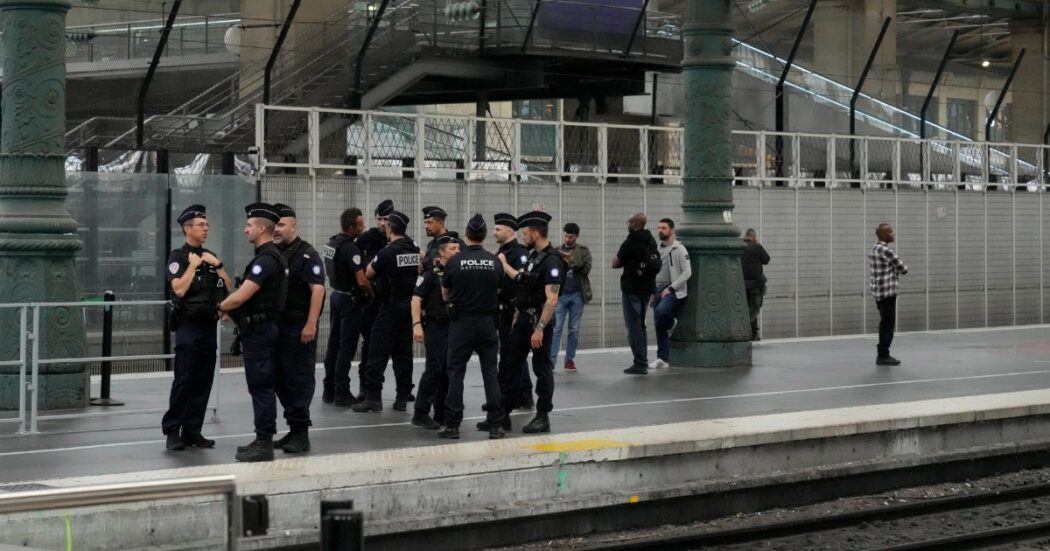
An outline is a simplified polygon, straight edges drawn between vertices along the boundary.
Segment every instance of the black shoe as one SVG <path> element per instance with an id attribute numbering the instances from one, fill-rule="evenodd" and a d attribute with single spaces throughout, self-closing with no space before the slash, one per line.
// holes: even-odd
<path id="1" fill-rule="evenodd" d="M 383 403 L 379 400 L 361 400 L 351 407 L 352 411 L 357 412 L 383 412 Z"/>
<path id="2" fill-rule="evenodd" d="M 309 452 L 311 446 L 307 430 L 300 430 L 302 431 L 291 432 L 287 435 L 289 440 L 282 446 L 283 452 L 291 454 Z M 276 442 L 274 446 L 276 449 Z"/>
<path id="3" fill-rule="evenodd" d="M 335 396 L 334 401 L 334 405 L 338 407 L 352 407 L 362 401 L 355 396 L 351 394 L 347 394 L 345 395 L 339 395 Z"/>
<path id="4" fill-rule="evenodd" d="M 183 436 L 182 439 L 183 444 L 188 447 L 207 448 L 213 448 L 215 445 L 215 440 L 208 439 L 199 434 L 189 436 Z"/>
<path id="5" fill-rule="evenodd" d="M 428 414 L 418 412 L 414 414 L 410 424 L 428 430 L 436 430 L 441 428 L 441 425 L 434 420 Z"/>
<path id="6" fill-rule="evenodd" d="M 524 433 L 550 433 L 550 424 L 548 416 L 545 414 L 539 414 L 522 429 Z"/>
<path id="7" fill-rule="evenodd" d="M 254 441 L 247 446 L 239 449 L 235 456 L 237 461 L 246 462 L 256 462 L 273 461 L 274 457 L 273 448 L 273 441 L 269 438 L 264 439 L 257 437 Z"/>
<path id="8" fill-rule="evenodd" d="M 880 366 L 896 366 L 901 364 L 901 362 L 895 358 L 888 355 L 883 357 L 878 357 L 876 360 L 876 364 Z"/>
<path id="9" fill-rule="evenodd" d="M 322 403 L 333 403 L 335 399 L 334 389 L 330 388 L 325 388 L 322 393 Z"/>
<path id="10" fill-rule="evenodd" d="M 501 430 L 508 432 L 512 430 L 512 424 L 510 416 L 505 414 L 500 425 Z M 492 427 L 487 420 L 478 423 L 476 427 L 478 431 L 490 431 Z"/>
<path id="11" fill-rule="evenodd" d="M 460 435 L 458 427 L 445 427 L 438 431 L 437 434 L 440 438 L 449 439 L 459 439 Z"/>
<path id="12" fill-rule="evenodd" d="M 396 411 L 407 411 L 407 400 L 403 398 L 396 398 L 391 408 Z"/>
<path id="13" fill-rule="evenodd" d="M 488 404 L 486 403 L 481 406 L 481 410 L 485 412 L 489 411 L 488 410 Z"/>
<path id="14" fill-rule="evenodd" d="M 412 394 L 408 394 L 405 398 L 405 401 L 409 402 L 413 402 L 416 401 L 416 397 Z"/>
<path id="15" fill-rule="evenodd" d="M 445 424 L 445 415 L 442 413 L 435 413 L 433 417 L 433 420 L 440 426 L 444 426 Z"/>
<path id="16" fill-rule="evenodd" d="M 273 441 L 273 447 L 275 450 L 284 448 L 284 446 L 288 444 L 292 437 L 294 433 L 290 432 L 284 436 L 277 440 Z M 238 451 L 240 451 L 247 448 L 247 445 L 243 447 L 238 447 Z"/>
<path id="17" fill-rule="evenodd" d="M 535 409 L 535 403 L 533 397 L 530 395 L 520 399 L 517 404 L 517 409 L 530 410 Z"/>
<path id="18" fill-rule="evenodd" d="M 625 369 L 624 372 L 625 374 L 638 375 L 647 375 L 648 371 L 647 367 L 632 366 L 632 367 Z"/>
<path id="19" fill-rule="evenodd" d="M 185 445 L 177 432 L 173 432 L 166 435 L 166 449 L 170 451 L 181 451 L 185 449 Z"/>
<path id="20" fill-rule="evenodd" d="M 504 430 L 499 427 L 493 427 L 489 429 L 489 439 L 500 439 L 504 438 L 505 434 Z"/>

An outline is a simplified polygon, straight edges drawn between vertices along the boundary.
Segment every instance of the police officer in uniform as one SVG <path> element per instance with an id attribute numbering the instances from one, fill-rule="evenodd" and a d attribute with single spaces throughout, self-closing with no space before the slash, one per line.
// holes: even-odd
<path id="1" fill-rule="evenodd" d="M 254 257 L 246 267 L 241 286 L 218 306 L 225 319 L 232 319 L 237 323 L 238 337 L 242 343 L 247 386 L 252 398 L 256 438 L 249 445 L 237 448 L 236 460 L 248 462 L 273 460 L 273 436 L 276 432 L 276 411 L 274 351 L 279 335 L 278 321 L 283 310 L 287 291 L 286 262 L 273 241 L 273 232 L 280 218 L 274 206 L 264 203 L 254 203 L 245 207 L 247 222 L 244 232 L 249 240 L 256 248 Z"/>
<path id="2" fill-rule="evenodd" d="M 330 335 L 324 360 L 325 374 L 323 386 L 322 401 L 341 407 L 352 407 L 358 400 L 350 391 L 350 372 L 353 359 L 357 351 L 359 338 L 368 338 L 364 331 L 365 311 L 372 302 L 373 296 L 372 284 L 365 276 L 366 256 L 355 241 L 364 231 L 364 216 L 359 208 L 345 209 L 340 218 L 341 232 L 332 236 L 324 248 L 325 268 L 332 290 L 330 301 Z"/>
<path id="3" fill-rule="evenodd" d="M 459 426 L 463 417 L 463 384 L 467 363 L 474 352 L 478 353 L 486 396 L 487 420 L 479 429 L 487 430 L 491 439 L 502 438 L 505 415 L 500 406 L 501 402 L 497 357 L 499 349 L 498 331 L 493 323 L 497 314 L 499 285 L 503 274 L 499 259 L 481 247 L 487 233 L 485 219 L 477 213 L 468 223 L 465 233 L 467 247 L 448 262 L 442 282 L 443 293 L 451 305 L 452 319 L 449 331 L 448 351 L 448 365 L 449 385 L 446 401 L 445 426 L 438 434 L 442 438 L 459 439 Z"/>
<path id="4" fill-rule="evenodd" d="M 420 274 L 433 268 L 433 259 L 437 257 L 437 242 L 438 238 L 450 233 L 445 226 L 445 221 L 447 218 L 447 212 L 436 206 L 427 206 L 422 209 L 424 223 L 424 227 L 426 235 L 432 238 L 428 243 L 424 251 L 421 255 L 420 270 Z M 453 236 L 458 238 L 458 234 L 452 233 Z"/>
<path id="5" fill-rule="evenodd" d="M 174 294 L 170 325 L 175 334 L 174 378 L 169 399 L 169 408 L 163 417 L 162 424 L 168 450 L 183 450 L 186 446 L 208 448 L 214 447 L 215 441 L 201 436 L 201 430 L 213 381 L 217 350 L 216 333 L 218 317 L 218 305 L 233 284 L 216 255 L 202 246 L 209 236 L 205 207 L 201 205 L 191 205 L 184 210 L 177 219 L 185 236 L 185 245 L 170 252 L 168 260 L 168 280 Z"/>
<path id="6" fill-rule="evenodd" d="M 366 270 L 366 276 L 377 283 L 379 310 L 370 337 L 370 349 L 362 378 L 365 396 L 363 400 L 351 408 L 356 412 L 377 412 L 383 409 L 381 398 L 387 362 L 392 359 L 397 388 L 393 409 L 405 412 L 413 388 L 412 375 L 412 323 L 410 302 L 416 282 L 419 259 L 419 247 L 405 235 L 409 219 L 407 215 L 394 210 L 387 218 L 387 233 L 391 241 L 386 247 L 379 251 Z"/>
<path id="7" fill-rule="evenodd" d="M 499 374 L 503 409 L 510 412 L 521 393 L 521 366 L 531 349 L 533 370 L 536 376 L 536 417 L 522 429 L 527 433 L 550 432 L 549 413 L 553 407 L 553 365 L 550 358 L 553 328 L 553 319 L 559 295 L 566 276 L 567 267 L 561 256 L 550 243 L 547 236 L 550 215 L 540 211 L 533 211 L 519 218 L 518 223 L 523 233 L 525 244 L 532 249 L 524 269 L 518 270 L 512 267 L 505 255 L 500 255 L 505 273 L 516 281 L 516 318 L 510 336 L 510 353 L 504 366 L 506 370 Z"/>
<path id="8" fill-rule="evenodd" d="M 355 241 L 362 252 L 365 267 L 369 264 L 379 251 L 388 244 L 389 238 L 387 234 L 388 226 L 388 216 L 394 212 L 394 203 L 389 199 L 384 199 L 375 207 L 376 226 L 363 233 Z M 368 361 L 372 328 L 378 313 L 379 303 L 373 300 L 365 305 L 363 309 L 362 330 L 362 343 L 359 361 L 359 383 L 363 385 L 362 374 Z M 361 385 L 359 395 L 352 405 L 364 397 L 364 389 Z M 375 290 L 373 285 L 373 295 L 375 295 Z"/>
<path id="9" fill-rule="evenodd" d="M 425 345 L 425 369 L 420 379 L 419 388 L 412 424 L 425 429 L 434 430 L 440 428 L 445 416 L 445 399 L 448 387 L 447 359 L 448 355 L 449 310 L 442 294 L 441 281 L 446 264 L 460 251 L 460 241 L 449 233 L 435 239 L 437 256 L 432 261 L 432 268 L 422 273 L 417 279 L 412 302 L 413 336 L 415 341 Z M 434 418 L 429 417 L 431 404 L 434 408 Z"/>
<path id="10" fill-rule="evenodd" d="M 274 449 L 282 449 L 287 453 L 300 453 L 309 451 L 310 406 L 316 385 L 315 378 L 317 347 L 316 339 L 319 319 L 324 304 L 325 292 L 325 273 L 320 255 L 310 244 L 298 236 L 296 212 L 290 206 L 278 203 L 273 205 L 280 217 L 275 229 L 273 238 L 287 265 L 288 275 L 286 302 L 278 324 L 279 331 L 275 356 L 275 384 L 276 394 L 284 410 L 284 417 L 289 426 L 290 432 L 273 443 Z"/>
<path id="11" fill-rule="evenodd" d="M 517 217 L 508 213 L 497 213 L 494 217 L 494 235 L 500 246 L 497 254 L 503 254 L 512 267 L 520 271 L 526 264 L 529 251 L 517 241 L 516 234 L 518 230 Z M 509 339 L 515 310 L 514 306 L 515 284 L 512 279 L 504 275 L 500 288 L 499 301 L 499 316 L 497 321 L 500 341 L 500 371 L 505 371 L 503 364 L 509 355 Z M 526 362 L 523 361 L 522 368 L 521 395 L 515 407 L 526 409 L 534 408 L 533 387 Z"/>

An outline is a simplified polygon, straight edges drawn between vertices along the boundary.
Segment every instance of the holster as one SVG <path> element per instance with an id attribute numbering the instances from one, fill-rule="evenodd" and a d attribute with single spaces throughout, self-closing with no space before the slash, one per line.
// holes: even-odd
<path id="1" fill-rule="evenodd" d="M 176 331 L 181 320 L 181 308 L 177 302 L 169 302 L 167 311 L 168 321 L 168 326 L 170 331 Z"/>
<path id="2" fill-rule="evenodd" d="M 242 352 L 242 341 L 239 329 L 238 327 L 235 327 L 234 332 L 234 338 L 232 343 L 230 351 L 231 355 L 236 356 L 240 356 Z"/>

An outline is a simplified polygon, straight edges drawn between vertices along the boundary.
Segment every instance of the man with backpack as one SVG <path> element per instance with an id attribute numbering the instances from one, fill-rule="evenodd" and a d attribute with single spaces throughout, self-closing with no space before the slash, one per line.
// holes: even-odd
<path id="1" fill-rule="evenodd" d="M 620 281 L 625 325 L 633 358 L 633 364 L 623 372 L 630 374 L 644 375 L 648 373 L 647 344 L 645 318 L 655 285 L 655 279 L 661 268 L 660 254 L 655 239 L 645 227 L 647 222 L 646 215 L 637 212 L 629 218 L 627 226 L 629 234 L 612 260 L 612 269 L 623 269 Z"/>

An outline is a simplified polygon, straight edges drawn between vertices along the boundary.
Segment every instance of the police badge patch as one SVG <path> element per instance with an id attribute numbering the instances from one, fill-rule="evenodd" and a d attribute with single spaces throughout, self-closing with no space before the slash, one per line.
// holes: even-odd
<path id="1" fill-rule="evenodd" d="M 321 273 L 321 268 L 319 265 L 315 265 L 312 267 L 312 271 L 314 274 L 319 276 Z"/>
<path id="2" fill-rule="evenodd" d="M 262 271 L 262 267 L 259 265 L 254 265 L 251 270 L 251 272 L 255 275 L 260 275 Z"/>
<path id="3" fill-rule="evenodd" d="M 169 272 L 173 275 L 177 273 L 179 268 L 179 264 L 177 262 L 173 262 L 168 266 Z"/>
<path id="4" fill-rule="evenodd" d="M 422 284 L 424 280 L 423 276 L 419 276 L 416 281 L 415 284 L 417 287 L 421 285 Z"/>
<path id="5" fill-rule="evenodd" d="M 552 277 L 558 277 L 560 272 L 559 271 L 557 268 L 552 268 L 550 271 L 551 278 Z"/>

